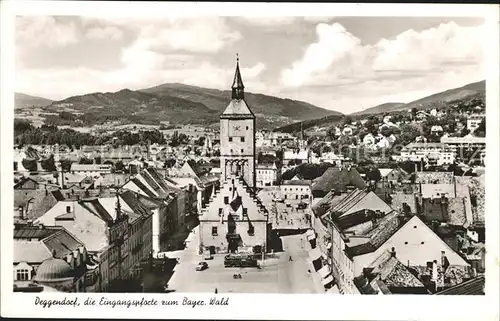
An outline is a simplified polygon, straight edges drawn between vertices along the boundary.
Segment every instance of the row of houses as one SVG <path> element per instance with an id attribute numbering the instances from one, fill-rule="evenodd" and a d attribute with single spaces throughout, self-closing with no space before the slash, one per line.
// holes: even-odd
<path id="1" fill-rule="evenodd" d="M 66 189 L 60 189 L 56 186 L 52 189 L 28 189 L 28 178 L 22 188 L 14 190 L 19 194 L 18 203 L 26 203 L 27 198 L 33 199 L 31 206 L 35 212 L 23 205 L 18 208 L 16 230 L 61 230 L 60 234 L 69 235 L 76 245 L 59 245 L 67 249 L 63 251 L 51 248 L 47 249 L 29 242 L 39 242 L 44 239 L 29 238 L 16 241 L 14 269 L 14 282 L 20 291 L 33 285 L 33 282 L 61 291 L 115 291 L 126 283 L 135 284 L 141 276 L 143 265 L 152 257 L 156 257 L 158 253 L 182 248 L 185 234 L 197 223 L 199 209 L 205 202 L 205 192 L 211 192 L 218 181 L 217 175 L 199 178 L 195 172 L 185 173 L 186 168 L 171 179 L 153 168 L 147 168 L 128 178 L 112 194 L 108 188 L 101 194 L 97 189 L 95 194 L 82 193 L 75 195 Z M 78 269 L 67 262 L 68 252 L 79 248 L 86 256 L 78 261 L 84 266 Z M 50 279 L 42 273 L 46 269 L 61 269 Z M 24 276 L 27 268 L 29 277 Z M 40 251 L 48 255 L 41 255 Z"/>
<path id="2" fill-rule="evenodd" d="M 418 162 L 423 161 L 440 166 L 452 164 L 458 161 L 476 161 L 484 165 L 486 141 L 484 137 L 476 137 L 469 135 L 464 137 L 455 137 L 443 136 L 440 143 L 414 142 L 407 145 L 401 150 L 401 155 L 394 157 L 399 161 L 407 161 Z"/>
<path id="3" fill-rule="evenodd" d="M 429 192 L 418 192 L 392 194 L 392 200 L 388 203 L 377 193 L 377 189 L 364 182 L 361 176 L 354 168 L 331 168 L 310 186 L 313 197 L 311 212 L 313 232 L 307 235 L 312 248 L 310 256 L 316 271 L 327 281 L 330 275 L 334 280 L 339 292 L 354 294 L 422 294 L 437 293 L 480 278 L 485 269 L 484 254 L 484 230 L 482 236 L 474 226 L 474 218 L 471 214 L 470 193 L 464 182 L 454 182 L 453 172 L 442 175 L 423 174 L 417 175 L 416 186 L 436 185 L 440 188 L 447 184 L 451 186 L 448 194 Z"/>

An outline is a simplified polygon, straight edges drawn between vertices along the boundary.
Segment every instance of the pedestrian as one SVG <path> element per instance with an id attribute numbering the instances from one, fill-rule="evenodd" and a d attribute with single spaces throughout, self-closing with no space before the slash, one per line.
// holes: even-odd
<path id="1" fill-rule="evenodd" d="M 293 261 L 292 257 L 290 255 L 289 260 L 289 261 Z"/>
<path id="2" fill-rule="evenodd" d="M 216 287 L 215 289 L 215 294 L 219 293 L 218 292 L 218 289 Z"/>

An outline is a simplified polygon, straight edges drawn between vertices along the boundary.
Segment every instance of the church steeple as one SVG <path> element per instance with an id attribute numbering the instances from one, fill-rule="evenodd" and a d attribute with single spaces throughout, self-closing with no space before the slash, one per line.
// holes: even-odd
<path id="1" fill-rule="evenodd" d="M 244 87 L 239 67 L 239 57 L 237 53 L 237 62 L 235 74 L 232 86 L 232 99 L 237 99 L 239 100 L 244 99 Z"/>

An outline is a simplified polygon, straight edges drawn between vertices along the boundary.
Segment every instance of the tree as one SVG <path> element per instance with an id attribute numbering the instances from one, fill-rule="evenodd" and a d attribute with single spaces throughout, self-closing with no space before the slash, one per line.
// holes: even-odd
<path id="1" fill-rule="evenodd" d="M 123 171 L 125 167 L 124 168 L 124 164 L 123 161 L 119 160 L 114 164 L 114 167 L 117 172 L 118 171 Z"/>
<path id="2" fill-rule="evenodd" d="M 202 146 L 205 144 L 206 137 L 202 136 L 198 138 L 196 142 L 197 145 Z"/>
<path id="3" fill-rule="evenodd" d="M 415 118 L 418 110 L 416 109 L 418 108 L 413 107 L 411 110 L 411 114 L 412 118 Z"/>
<path id="4" fill-rule="evenodd" d="M 52 172 L 57 170 L 57 169 L 55 165 L 54 157 L 52 154 L 50 157 L 41 161 L 41 166 L 45 171 Z"/>
<path id="5" fill-rule="evenodd" d="M 93 164 L 93 161 L 90 159 L 83 157 L 81 159 L 80 157 L 79 164 Z"/>
<path id="6" fill-rule="evenodd" d="M 378 168 L 373 167 L 367 174 L 366 172 L 366 176 L 370 181 L 374 181 L 376 182 L 380 181 L 381 177 L 381 174 Z"/>
<path id="7" fill-rule="evenodd" d="M 23 167 L 28 170 L 28 171 L 33 172 L 37 171 L 37 162 L 36 160 L 28 159 L 23 159 L 22 162 Z"/>
<path id="8" fill-rule="evenodd" d="M 176 163 L 176 159 L 170 158 L 171 159 L 167 159 L 164 164 L 164 168 L 169 168 L 173 167 Z"/>
<path id="9" fill-rule="evenodd" d="M 474 134 L 475 136 L 480 137 L 485 137 L 486 131 L 486 120 L 484 117 L 483 119 L 476 129 L 475 128 Z"/>

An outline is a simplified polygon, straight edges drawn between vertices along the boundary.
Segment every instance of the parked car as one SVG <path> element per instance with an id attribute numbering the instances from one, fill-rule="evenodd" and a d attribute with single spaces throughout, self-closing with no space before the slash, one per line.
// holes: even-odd
<path id="1" fill-rule="evenodd" d="M 196 267 L 196 271 L 202 271 L 208 268 L 208 264 L 205 262 L 199 262 L 197 266 Z"/>
<path id="2" fill-rule="evenodd" d="M 213 257 L 210 251 L 204 251 L 203 255 L 203 259 L 206 260 L 212 260 L 213 258 Z"/>

